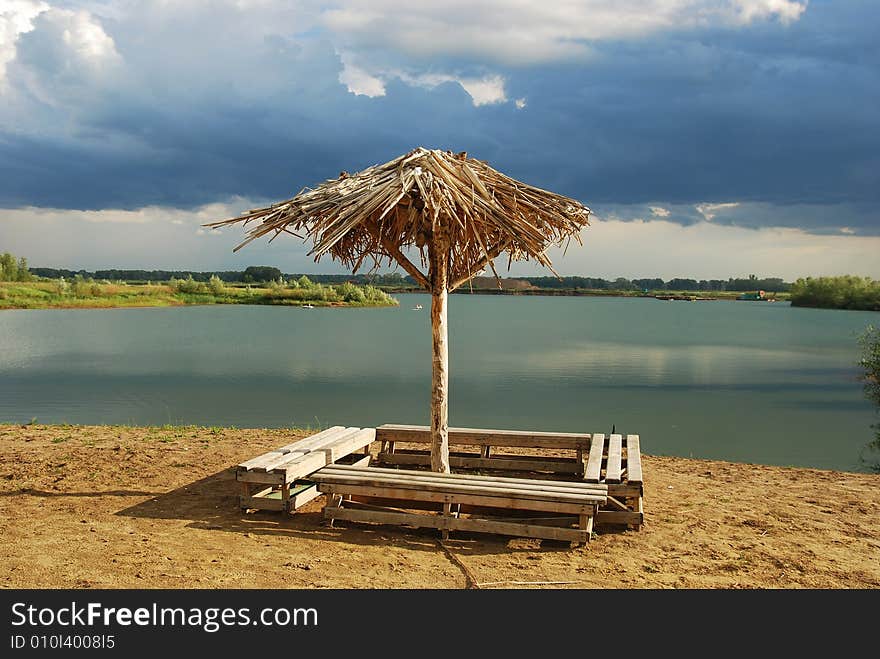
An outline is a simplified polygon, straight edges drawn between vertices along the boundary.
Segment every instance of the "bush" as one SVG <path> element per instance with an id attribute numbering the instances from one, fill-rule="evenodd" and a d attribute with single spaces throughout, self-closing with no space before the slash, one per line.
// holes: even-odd
<path id="1" fill-rule="evenodd" d="M 880 311 L 880 281 L 875 281 L 870 278 L 846 275 L 837 277 L 800 278 L 794 283 L 791 290 L 791 300 L 792 306 L 798 306 L 860 310 L 875 310 Z"/>
<path id="2" fill-rule="evenodd" d="M 215 295 L 222 295 L 225 291 L 225 285 L 223 281 L 215 274 L 210 277 L 207 286 L 210 292 Z"/>
<path id="3" fill-rule="evenodd" d="M 169 285 L 173 291 L 180 293 L 189 294 L 205 293 L 209 290 L 204 283 L 195 281 L 191 274 L 185 279 L 171 279 Z"/>
<path id="4" fill-rule="evenodd" d="M 81 298 L 92 296 L 95 283 L 93 279 L 87 279 L 78 273 L 75 277 L 71 287 L 72 292 L 75 297 Z"/>
<path id="5" fill-rule="evenodd" d="M 346 302 L 355 303 L 364 303 L 366 300 L 366 296 L 364 291 L 349 282 L 346 282 L 335 287 L 336 294 Z"/>
<path id="6" fill-rule="evenodd" d="M 880 328 L 869 325 L 859 339 L 859 343 L 862 349 L 862 356 L 859 363 L 863 370 L 862 380 L 864 384 L 864 392 L 866 397 L 878 406 L 878 412 L 880 412 Z M 875 432 L 875 438 L 865 447 L 872 453 L 877 454 L 878 458 L 872 461 L 865 460 L 870 469 L 876 473 L 880 473 L 880 424 L 875 424 L 873 428 Z"/>
<path id="7" fill-rule="evenodd" d="M 21 257 L 17 262 L 15 258 L 10 252 L 5 252 L 0 257 L 0 281 L 9 281 L 28 282 L 33 281 L 34 277 L 28 269 L 27 258 Z"/>

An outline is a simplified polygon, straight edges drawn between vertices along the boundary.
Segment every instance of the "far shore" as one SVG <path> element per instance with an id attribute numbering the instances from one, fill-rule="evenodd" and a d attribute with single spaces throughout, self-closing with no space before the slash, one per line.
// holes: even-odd
<path id="1" fill-rule="evenodd" d="M 233 465 L 311 433 L 306 430 L 177 426 L 0 425 L 0 586 L 7 588 L 679 588 L 802 588 L 845 589 L 880 588 L 880 475 L 644 455 L 645 523 L 640 531 L 601 529 L 587 547 L 572 548 L 563 543 L 458 532 L 442 547 L 436 533 L 399 527 L 345 523 L 329 528 L 322 519 L 323 496 L 291 515 L 269 512 L 241 513 Z"/>
<path id="2" fill-rule="evenodd" d="M 213 289 L 204 283 L 183 280 L 169 284 L 130 285 L 123 282 L 113 283 L 99 283 L 92 281 L 41 280 L 28 282 L 0 282 L 0 309 L 94 309 L 185 306 L 226 304 L 307 307 L 370 307 L 397 306 L 397 301 L 385 292 L 375 287 L 346 284 L 335 286 L 313 284 L 307 287 L 295 287 L 275 285 L 219 285 Z"/>

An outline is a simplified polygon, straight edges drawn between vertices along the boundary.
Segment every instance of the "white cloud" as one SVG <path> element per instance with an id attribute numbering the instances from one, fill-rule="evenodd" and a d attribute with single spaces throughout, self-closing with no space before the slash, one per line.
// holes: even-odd
<path id="1" fill-rule="evenodd" d="M 686 277 L 701 279 L 744 277 L 751 273 L 767 276 L 778 276 L 790 281 L 803 276 L 861 275 L 880 279 L 880 236 L 858 236 L 839 234 L 815 235 L 798 229 L 774 227 L 754 229 L 703 222 L 685 226 L 665 220 L 596 220 L 581 233 L 583 245 L 570 244 L 566 254 L 554 246 L 548 253 L 556 270 L 563 275 L 589 275 L 610 278 L 621 276 L 632 278 L 659 276 L 663 278 Z M 510 271 L 516 275 L 536 272 L 534 264 L 514 264 Z"/>
<path id="2" fill-rule="evenodd" d="M 667 209 L 659 206 L 650 206 L 649 208 L 653 216 L 658 217 L 664 218 L 669 216 L 671 212 Z"/>
<path id="3" fill-rule="evenodd" d="M 370 97 L 377 97 L 385 95 L 385 86 L 383 81 L 379 78 L 368 73 L 353 63 L 349 55 L 341 53 L 340 57 L 343 64 L 343 68 L 339 75 L 339 81 L 346 86 L 349 92 L 358 95 L 362 95 Z"/>
<path id="4" fill-rule="evenodd" d="M 198 225 L 234 216 L 245 206 L 254 207 L 255 202 L 236 197 L 228 202 L 207 204 L 192 210 L 152 206 L 145 207 L 134 210 L 109 209 L 99 210 L 76 210 L 49 208 L 28 207 L 12 209 L 0 209 L 0 223 L 5 223 L 9 226 L 17 223 L 21 226 L 31 223 L 43 222 L 56 223 L 121 224 L 154 224 L 169 223 L 173 225 Z"/>
<path id="5" fill-rule="evenodd" d="M 22 85 L 35 97 L 47 105 L 64 104 L 77 94 L 77 90 L 87 87 L 98 88 L 122 61 L 113 40 L 105 31 L 99 19 L 85 10 L 74 11 L 52 7 L 35 15 L 30 24 L 31 29 L 20 33 L 15 48 L 15 72 Z M 12 59 L 7 65 L 7 74 L 12 68 Z"/>
<path id="6" fill-rule="evenodd" d="M 31 31 L 34 26 L 34 19 L 43 12 L 49 9 L 49 4 L 35 0 L 4 0 L 0 9 L 0 91 L 5 83 L 5 73 L 7 64 L 15 57 L 17 40 L 21 34 Z"/>
<path id="7" fill-rule="evenodd" d="M 441 55 L 467 55 L 510 64 L 522 64 L 583 57 L 591 53 L 591 44 L 601 40 L 638 38 L 665 30 L 677 30 L 719 25 L 744 26 L 760 20 L 778 19 L 785 24 L 797 20 L 806 9 L 806 1 L 786 0 L 573 0 L 538 3 L 531 0 L 485 0 L 477 4 L 470 0 L 448 0 L 442 3 L 406 2 L 399 0 L 350 0 L 343 5 L 325 9 L 320 20 L 339 43 L 350 49 L 376 50 L 386 48 L 414 57 L 427 59 Z"/>
<path id="8" fill-rule="evenodd" d="M 789 0 L 734 0 L 734 5 L 738 13 L 741 22 L 746 23 L 776 17 L 784 24 L 788 24 L 799 19 L 807 7 L 807 0 L 802 3 Z"/>
<path id="9" fill-rule="evenodd" d="M 76 211 L 28 208 L 0 211 L 0 242 L 7 251 L 27 257 L 33 266 L 82 268 L 125 267 L 208 270 L 237 268 L 257 264 L 276 265 L 286 272 L 343 272 L 341 267 L 328 258 L 316 264 L 307 256 L 308 246 L 292 236 L 283 236 L 269 245 L 266 240 L 257 241 L 235 254 L 231 250 L 246 237 L 240 226 L 211 231 L 200 225 L 231 217 L 248 208 L 260 207 L 264 200 L 236 199 L 190 210 L 150 207 L 132 211 Z M 581 234 L 584 245 L 571 244 L 566 254 L 554 246 L 548 253 L 559 274 L 616 277 L 690 277 L 705 279 L 758 274 L 791 280 L 803 276 L 854 274 L 880 279 L 880 237 L 840 233 L 816 235 L 798 229 L 774 227 L 757 229 L 703 222 L 685 226 L 667 220 L 651 219 L 628 221 L 596 218 Z M 532 262 L 514 263 L 510 274 L 547 274 Z"/>
<path id="10" fill-rule="evenodd" d="M 704 217 L 706 221 L 711 221 L 719 212 L 735 208 L 739 206 L 739 202 L 731 202 L 727 203 L 709 203 L 697 204 L 695 207 L 698 212 Z"/>

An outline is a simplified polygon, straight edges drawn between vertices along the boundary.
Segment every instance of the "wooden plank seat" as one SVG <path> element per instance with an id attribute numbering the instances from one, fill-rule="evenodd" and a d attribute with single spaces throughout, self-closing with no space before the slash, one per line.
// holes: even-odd
<path id="1" fill-rule="evenodd" d="M 643 489 L 641 460 L 638 435 L 562 433 L 460 428 L 449 428 L 450 466 L 458 470 L 496 470 L 517 472 L 517 475 L 551 473 L 565 478 L 608 484 L 609 501 L 599 509 L 596 524 L 623 524 L 638 530 L 643 523 Z M 381 445 L 375 463 L 382 465 L 430 465 L 430 449 L 431 435 L 428 426 L 385 424 L 377 428 L 376 439 Z M 504 448 L 532 448 L 570 451 L 569 457 L 551 457 L 544 455 L 520 455 L 497 453 Z M 479 453 L 451 450 L 463 446 L 478 447 Z M 401 448 L 398 444 L 414 445 L 420 448 Z"/>
<path id="2" fill-rule="evenodd" d="M 459 428 L 451 427 L 448 434 L 450 448 L 466 446 L 479 448 L 479 453 L 450 450 L 450 466 L 454 469 L 491 469 L 528 472 L 542 472 L 583 475 L 584 471 L 583 457 L 590 446 L 591 438 L 590 434 Z M 377 460 L 378 464 L 413 465 L 430 465 L 430 449 L 402 449 L 396 445 L 400 443 L 430 446 L 431 442 L 430 428 L 426 426 L 386 424 L 376 428 L 376 440 L 381 443 Z M 493 451 L 500 447 L 530 448 L 564 450 L 572 452 L 570 457 L 555 457 L 532 455 L 500 454 Z"/>
<path id="3" fill-rule="evenodd" d="M 243 462 L 236 467 L 236 479 L 240 485 L 240 508 L 248 509 L 292 511 L 320 495 L 315 483 L 308 479 L 309 475 L 327 465 L 337 462 L 359 465 L 370 464 L 370 446 L 375 438 L 375 429 L 337 426 L 325 430 Z"/>
<path id="4" fill-rule="evenodd" d="M 585 543 L 589 541 L 596 511 L 607 499 L 607 485 L 596 483 L 539 480 L 467 474 L 452 474 L 373 467 L 334 465 L 327 466 L 309 476 L 316 483 L 319 491 L 329 496 L 323 513 L 331 523 L 335 520 L 392 524 L 440 529 L 445 536 L 453 530 L 474 531 Z M 505 515 L 505 511 L 528 511 L 534 514 L 530 517 Z M 374 504 L 392 502 L 393 507 L 383 507 Z M 493 511 L 489 517 L 476 511 Z"/>
<path id="5" fill-rule="evenodd" d="M 624 524 L 639 530 L 644 521 L 643 508 L 643 481 L 639 435 L 629 434 L 624 437 L 620 434 L 611 434 L 593 433 L 584 476 L 586 482 L 607 484 L 608 492 L 608 500 L 598 511 L 597 524 Z"/>

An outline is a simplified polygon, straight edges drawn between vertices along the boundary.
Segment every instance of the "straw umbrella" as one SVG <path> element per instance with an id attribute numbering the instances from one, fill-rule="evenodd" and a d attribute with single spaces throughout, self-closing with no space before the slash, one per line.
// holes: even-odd
<path id="1" fill-rule="evenodd" d="M 235 251 L 261 236 L 270 236 L 270 241 L 285 232 L 313 242 L 310 254 L 318 261 L 325 253 L 357 272 L 366 262 L 375 270 L 384 262 L 396 262 L 432 295 L 431 314 L 432 331 L 431 464 L 433 471 L 449 472 L 448 443 L 448 396 L 449 388 L 447 295 L 488 266 L 500 281 L 493 261 L 504 252 L 511 260 L 532 259 L 553 270 L 545 248 L 573 237 L 580 243 L 579 230 L 589 224 L 590 209 L 575 200 L 516 181 L 491 168 L 488 164 L 462 153 L 418 148 L 402 156 L 351 175 L 346 172 L 311 189 L 306 188 L 294 198 L 247 212 L 241 216 L 205 225 L 210 227 L 257 222 Z M 418 266 L 404 252 L 417 255 Z"/>

